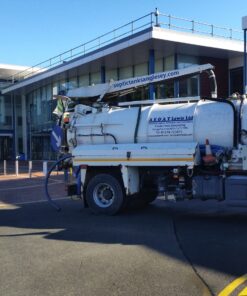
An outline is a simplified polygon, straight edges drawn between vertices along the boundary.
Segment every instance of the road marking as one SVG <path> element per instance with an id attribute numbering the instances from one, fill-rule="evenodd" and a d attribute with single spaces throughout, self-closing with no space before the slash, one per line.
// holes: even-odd
<path id="1" fill-rule="evenodd" d="M 222 290 L 218 295 L 219 296 L 228 296 L 237 288 L 247 280 L 247 274 L 244 274 L 244 275 L 238 278 L 233 281 Z M 237 296 L 242 296 L 247 295 L 247 294 L 240 294 Z M 241 293 L 247 290 L 247 288 L 246 288 L 239 293 Z"/>
<path id="2" fill-rule="evenodd" d="M 246 287 L 237 295 L 240 296 L 247 296 L 247 287 Z"/>
<path id="3" fill-rule="evenodd" d="M 0 203 L 0 208 L 5 208 L 13 205 L 6 203 Z"/>
<path id="4" fill-rule="evenodd" d="M 35 203 L 48 202 L 48 200 L 45 200 L 41 199 L 43 200 L 32 201 L 24 202 L 14 203 L 14 205 L 31 204 Z M 69 199 L 68 197 L 63 197 L 59 198 L 54 198 L 51 200 L 55 201 L 58 200 L 62 200 Z"/>
<path id="5" fill-rule="evenodd" d="M 16 190 L 19 189 L 17 190 L 24 189 L 35 188 L 40 187 L 44 187 L 44 184 L 40 184 L 38 185 L 30 185 L 26 186 L 12 187 L 4 188 L 0 189 L 0 191 Z M 55 185 L 65 183 L 62 181 L 56 181 L 58 182 L 50 183 L 49 186 L 51 185 Z"/>
<path id="6" fill-rule="evenodd" d="M 0 202 L 0 208 L 6 208 L 12 206 L 20 205 L 31 204 L 37 203 L 48 202 L 48 200 L 38 200 L 36 201 L 29 201 L 25 202 L 11 203 L 12 204 L 8 203 Z M 70 198 L 67 197 L 63 197 L 59 198 L 55 198 L 51 199 L 54 201 L 61 200 L 65 200 Z"/>

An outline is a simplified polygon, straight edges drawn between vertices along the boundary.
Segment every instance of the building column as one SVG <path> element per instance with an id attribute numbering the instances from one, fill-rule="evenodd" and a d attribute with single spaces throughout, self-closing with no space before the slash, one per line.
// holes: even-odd
<path id="1" fill-rule="evenodd" d="M 26 104 L 26 99 L 25 95 L 23 95 L 22 94 L 21 99 L 22 121 L 22 135 L 23 147 L 23 151 L 21 151 L 25 154 L 26 160 L 27 158 L 28 153 L 27 144 L 27 122 L 26 117 L 27 119 Z"/>
<path id="2" fill-rule="evenodd" d="M 13 160 L 15 159 L 17 151 L 16 153 L 16 139 L 17 141 L 16 136 L 16 117 L 15 100 L 15 95 L 12 94 L 11 96 L 12 108 L 12 116 L 13 122 L 12 120 L 13 134 L 13 141 L 12 152 L 12 156 Z"/>
<path id="3" fill-rule="evenodd" d="M 175 98 L 179 97 L 179 82 L 180 81 L 176 80 L 174 82 L 174 96 Z M 175 53 L 174 58 L 174 69 L 178 69 L 178 57 L 177 53 Z"/>
<path id="4" fill-rule="evenodd" d="M 155 73 L 155 54 L 154 49 L 151 49 L 149 52 L 149 75 Z M 155 91 L 154 84 L 150 84 L 149 87 L 149 99 L 151 100 L 155 100 Z"/>

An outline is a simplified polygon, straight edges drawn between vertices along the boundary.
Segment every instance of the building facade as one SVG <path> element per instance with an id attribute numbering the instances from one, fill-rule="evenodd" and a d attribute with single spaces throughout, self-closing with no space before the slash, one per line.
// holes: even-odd
<path id="1" fill-rule="evenodd" d="M 29 72 L 28 67 L 22 66 L 10 65 L 4 64 L 0 64 L 0 159 L 12 159 L 15 157 L 17 149 L 21 151 L 25 145 L 23 141 L 23 128 L 25 125 L 25 114 L 23 114 L 23 102 L 21 101 L 21 97 L 18 96 L 14 97 L 11 93 L 3 95 L 1 94 L 1 90 L 5 89 L 13 84 L 12 76 L 19 72 L 19 78 L 23 78 L 22 77 L 21 73 Z"/>
<path id="2" fill-rule="evenodd" d="M 5 76 L 5 84 L 1 85 L 0 108 L 0 158 L 12 158 L 21 152 L 25 154 L 27 159 L 52 159 L 56 157 L 50 146 L 50 134 L 54 121 L 52 113 L 57 102 L 51 98 L 61 90 L 102 83 L 112 79 L 116 80 L 145 75 L 168 70 L 184 68 L 192 65 L 210 63 L 214 65 L 218 86 L 218 96 L 224 98 L 235 92 L 243 93 L 243 49 L 242 32 L 193 21 L 175 18 L 156 11 L 112 31 L 91 41 L 81 45 L 34 67 L 23 70 L 14 75 Z M 161 83 L 155 86 L 145 87 L 132 94 L 118 99 L 123 101 L 168 98 L 174 97 L 209 96 L 209 89 L 208 80 L 203 76 L 195 76 L 175 82 Z"/>

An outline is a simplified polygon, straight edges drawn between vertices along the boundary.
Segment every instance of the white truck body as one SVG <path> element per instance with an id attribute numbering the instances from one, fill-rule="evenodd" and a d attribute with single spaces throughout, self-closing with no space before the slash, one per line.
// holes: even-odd
<path id="1" fill-rule="evenodd" d="M 64 124 L 66 135 L 67 143 L 73 158 L 73 165 L 80 168 L 80 176 L 81 196 L 94 213 L 115 214 L 123 208 L 127 199 L 132 200 L 136 198 L 146 203 L 153 201 L 158 194 L 164 194 L 168 200 L 172 194 L 174 200 L 200 198 L 234 201 L 239 199 L 247 201 L 247 101 L 245 97 L 240 96 L 232 100 L 217 99 L 217 87 L 211 65 L 202 65 L 179 70 L 170 71 L 93 86 L 70 90 L 67 95 L 72 98 L 80 97 L 81 101 L 74 107 L 74 111 L 69 113 L 69 123 Z M 103 103 L 105 98 L 111 98 L 127 91 L 133 91 L 136 87 L 167 80 L 200 73 L 205 71 L 209 73 L 209 77 L 213 79 L 214 88 L 211 92 L 211 98 L 193 98 L 167 100 L 126 102 L 115 106 Z M 89 97 L 98 99 L 92 106 L 84 105 L 82 100 Z"/>
<path id="2" fill-rule="evenodd" d="M 109 135 L 113 134 L 119 144 L 138 142 L 136 143 L 189 143 L 194 141 L 200 144 L 205 144 L 205 139 L 209 139 L 210 143 L 227 147 L 233 147 L 233 137 L 234 117 L 232 107 L 228 105 L 210 101 L 199 101 L 197 102 L 178 103 L 164 105 L 155 103 L 151 106 L 124 108 L 110 108 L 98 113 L 93 113 L 85 115 L 75 114 L 75 121 L 71 120 L 71 127 L 68 131 L 68 143 L 75 137 L 74 132 L 76 129 L 77 139 L 77 145 L 94 145 L 114 143 L 114 138 Z M 101 136 L 102 131 L 109 136 Z M 139 117 L 138 119 L 139 109 L 141 108 Z M 136 127 L 138 129 L 135 137 Z M 243 106 L 247 105 L 246 100 Z"/>

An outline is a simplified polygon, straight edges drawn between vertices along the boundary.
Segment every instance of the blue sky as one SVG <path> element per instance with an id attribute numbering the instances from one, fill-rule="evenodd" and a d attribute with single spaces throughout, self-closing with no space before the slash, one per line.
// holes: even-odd
<path id="1" fill-rule="evenodd" d="M 1 11 L 0 16 L 0 63 L 26 65 L 34 65 L 60 53 L 92 39 L 115 28 L 144 15 L 152 11 L 157 7 L 161 12 L 174 15 L 180 17 L 189 18 L 218 25 L 237 29 L 241 29 L 241 17 L 247 14 L 247 0 L 209 0 L 205 1 L 195 0 L 175 0 L 171 1 L 161 0 L 69 0 L 0 0 L 0 7 Z"/>

